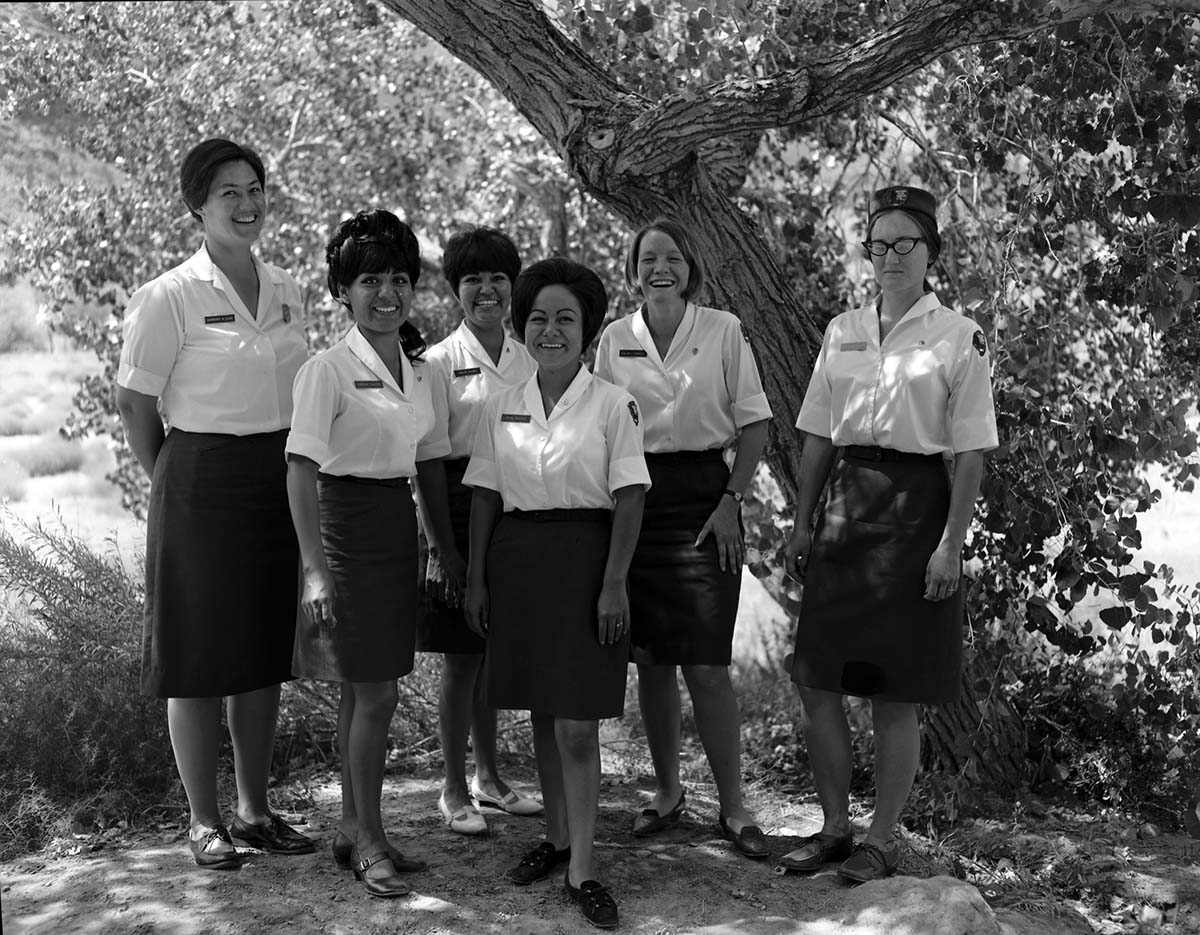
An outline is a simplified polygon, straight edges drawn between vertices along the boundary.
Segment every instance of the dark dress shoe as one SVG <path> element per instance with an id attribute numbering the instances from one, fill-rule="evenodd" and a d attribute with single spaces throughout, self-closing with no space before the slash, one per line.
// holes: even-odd
<path id="1" fill-rule="evenodd" d="M 569 860 L 571 851 L 569 847 L 558 851 L 549 841 L 543 841 L 538 846 L 526 853 L 518 865 L 507 871 L 506 876 L 511 882 L 520 885 L 527 885 L 545 878 L 550 875 L 554 867 Z"/>
<path id="2" fill-rule="evenodd" d="M 615 928 L 618 924 L 618 909 L 614 899 L 604 886 L 595 880 L 583 881 L 579 887 L 574 887 L 570 882 L 568 873 L 564 879 L 564 887 L 571 899 L 579 905 L 585 918 L 594 926 L 600 928 Z"/>
<path id="3" fill-rule="evenodd" d="M 251 824 L 235 816 L 229 827 L 231 835 L 248 845 L 274 854 L 291 855 L 300 855 L 315 852 L 315 845 L 311 839 L 292 828 L 273 812 L 268 812 L 267 821 L 261 824 Z"/>
<path id="4" fill-rule="evenodd" d="M 636 836 L 649 836 L 660 832 L 678 823 L 686 804 L 686 792 L 681 790 L 680 797 L 675 807 L 665 814 L 660 814 L 657 810 L 650 808 L 643 809 L 640 815 L 636 816 L 632 828 L 632 833 Z"/>
<path id="5" fill-rule="evenodd" d="M 853 849 L 853 837 L 852 832 L 841 837 L 822 833 L 817 833 L 801 839 L 801 846 L 780 858 L 779 865 L 789 870 L 803 872 L 815 871 L 827 863 L 843 861 L 849 857 Z"/>
<path id="6" fill-rule="evenodd" d="M 343 832 L 337 831 L 331 844 L 331 850 L 336 864 L 340 869 L 347 870 L 352 869 L 351 855 L 354 844 Z M 389 845 L 388 851 L 395 870 L 400 873 L 412 873 L 424 871 L 428 866 L 427 862 L 418 858 L 408 857 Z"/>
<path id="7" fill-rule="evenodd" d="M 748 858 L 761 859 L 769 856 L 769 844 L 766 837 L 758 826 L 749 824 L 743 826 L 740 832 L 734 833 L 725 816 L 721 816 L 719 822 L 724 836 L 730 840 L 737 851 Z"/>
<path id="8" fill-rule="evenodd" d="M 232 842 L 229 831 L 224 825 L 218 824 L 197 840 L 189 837 L 189 846 L 197 866 L 203 869 L 214 870 L 228 870 L 240 868 L 244 858 L 237 851 Z"/>
<path id="9" fill-rule="evenodd" d="M 386 850 L 365 859 L 359 859 L 357 849 L 353 849 L 351 857 L 355 878 L 360 881 L 368 894 L 373 897 L 382 898 L 394 898 L 409 895 L 410 889 L 400 878 L 393 866 L 393 873 L 385 877 L 368 877 L 365 872 L 373 865 L 392 860 Z"/>
<path id="10" fill-rule="evenodd" d="M 893 840 L 882 846 L 865 841 L 854 847 L 853 854 L 838 867 L 838 874 L 845 879 L 860 883 L 883 879 L 895 873 L 900 863 L 900 853 L 898 841 Z"/>

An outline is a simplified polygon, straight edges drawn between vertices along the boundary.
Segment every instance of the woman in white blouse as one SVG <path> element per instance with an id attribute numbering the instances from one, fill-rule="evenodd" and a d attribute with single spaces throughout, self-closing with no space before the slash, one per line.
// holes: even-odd
<path id="1" fill-rule="evenodd" d="M 398 897 L 410 891 L 398 874 L 425 869 L 424 861 L 404 856 L 389 842 L 381 820 L 381 793 L 389 725 L 398 701 L 397 680 L 413 668 L 417 595 L 417 531 L 409 480 L 433 463 L 435 480 L 442 478 L 439 461 L 449 450 L 445 424 L 435 419 L 427 368 L 419 358 L 425 344 L 408 319 L 420 270 L 419 245 L 413 232 L 388 211 L 374 209 L 340 223 L 326 249 L 329 290 L 355 321 L 340 342 L 307 362 L 296 377 L 296 407 L 287 444 L 289 497 L 303 564 L 302 621 L 296 642 L 295 671 L 298 676 L 339 681 L 342 685 L 338 738 L 342 764 L 342 822 L 331 848 L 338 865 L 352 869 L 371 897 Z M 444 511 L 431 522 L 431 533 L 440 544 L 449 531 Z"/>
<path id="2" fill-rule="evenodd" d="M 634 818 L 632 832 L 639 837 L 660 833 L 677 822 L 687 803 L 679 769 L 681 703 L 676 670 L 681 669 L 691 697 L 697 729 L 717 786 L 720 828 L 739 853 L 756 860 L 768 856 L 767 840 L 743 801 L 741 781 L 740 714 L 729 671 L 744 555 L 740 505 L 764 450 L 771 413 L 747 335 L 735 314 L 697 304 L 706 280 L 705 265 L 687 228 L 671 218 L 658 218 L 632 236 L 624 268 L 627 289 L 644 300 L 643 307 L 605 328 L 597 353 L 596 374 L 627 389 L 638 402 L 645 419 L 646 458 L 653 483 L 630 576 L 630 598 L 633 622 L 631 659 L 638 665 L 639 700 L 657 788 L 650 805 Z"/>
<path id="3" fill-rule="evenodd" d="M 959 694 L 964 616 L 960 584 L 961 552 L 983 473 L 985 454 L 997 445 L 986 338 L 977 324 L 941 303 L 925 278 L 941 249 L 934 196 L 919 188 L 895 185 L 872 194 L 864 246 L 880 288 L 872 303 L 837 316 L 828 325 L 796 426 L 805 433 L 794 531 L 782 555 L 786 573 L 805 580 L 791 676 L 801 692 L 805 736 L 824 819 L 823 827 L 780 861 L 786 867 L 807 872 L 837 861 L 840 876 L 859 883 L 894 874 L 901 858 L 895 831 L 918 767 L 920 740 L 917 705 L 948 703 Z M 870 698 L 875 749 L 876 802 L 868 834 L 855 846 L 848 812 L 852 746 L 842 696 Z M 830 489 L 813 533 L 809 522 L 828 479 Z M 955 462 L 948 478 L 947 458 Z"/>
<path id="4" fill-rule="evenodd" d="M 594 272 L 572 261 L 556 258 L 535 263 L 519 276 L 512 291 L 513 326 L 538 366 L 535 376 L 490 398 L 484 410 L 464 483 L 474 488 L 470 520 L 470 551 L 465 608 L 471 626 L 487 639 L 485 673 L 487 702 L 498 709 L 530 709 L 546 818 L 546 838 L 507 873 L 510 880 L 523 886 L 549 875 L 557 864 L 568 864 L 563 886 L 591 923 L 604 928 L 617 925 L 618 907 L 607 889 L 594 878 L 593 845 L 599 798 L 600 768 L 598 721 L 622 714 L 629 644 L 629 612 L 626 583 L 649 479 L 643 456 L 639 411 L 630 394 L 592 375 L 579 359 L 600 329 L 608 302 L 603 285 Z"/>
<path id="5" fill-rule="evenodd" d="M 269 810 L 267 791 L 281 683 L 289 679 L 296 613 L 297 544 L 288 515 L 283 450 L 292 409 L 292 382 L 307 354 L 298 286 L 289 274 L 258 259 L 252 252 L 267 213 L 264 164 L 253 151 L 225 139 L 208 139 L 189 151 L 180 169 L 183 200 L 204 231 L 204 243 L 191 258 L 134 292 L 126 311 L 116 399 L 128 443 L 152 481 L 148 519 L 142 688 L 146 694 L 166 698 L 171 743 L 190 809 L 189 843 L 197 866 L 207 869 L 235 869 L 243 860 L 231 838 L 276 853 L 310 853 L 314 844 Z M 216 799 L 222 697 L 225 701 L 237 780 L 237 812 L 227 828 Z"/>

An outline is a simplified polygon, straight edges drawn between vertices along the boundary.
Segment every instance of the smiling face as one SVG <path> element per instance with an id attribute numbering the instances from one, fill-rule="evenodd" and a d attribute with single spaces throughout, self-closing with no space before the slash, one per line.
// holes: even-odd
<path id="1" fill-rule="evenodd" d="M 534 300 L 524 328 L 525 345 L 542 373 L 557 373 L 566 369 L 573 373 L 577 370 L 583 349 L 584 316 L 579 302 L 571 291 L 564 285 L 550 285 L 541 289 Z"/>
<path id="2" fill-rule="evenodd" d="M 259 237 L 267 207 L 265 193 L 253 168 L 244 160 L 235 160 L 220 165 L 216 170 L 205 201 L 197 210 L 204 225 L 206 239 L 211 245 L 228 248 L 246 248 Z"/>
<path id="3" fill-rule="evenodd" d="M 637 281 L 642 295 L 648 300 L 661 301 L 683 301 L 683 293 L 687 288 L 690 279 L 691 269 L 679 247 L 671 236 L 661 230 L 651 229 L 642 238 L 638 246 L 637 265 Z"/>
<path id="4" fill-rule="evenodd" d="M 494 332 L 503 327 L 503 319 L 509 309 L 513 285 L 506 273 L 493 271 L 481 271 L 463 275 L 459 281 L 457 297 L 469 328 L 476 334 Z"/>
<path id="5" fill-rule="evenodd" d="M 341 298 L 349 308 L 359 329 L 365 336 L 376 335 L 394 335 L 409 315 L 414 297 L 414 290 L 407 272 L 363 273 L 357 276 L 350 285 L 341 287 Z"/>
<path id="6" fill-rule="evenodd" d="M 923 285 L 929 264 L 929 249 L 926 243 L 918 243 L 909 254 L 899 255 L 891 248 L 881 257 L 871 256 L 875 277 L 882 290 L 900 293 L 923 292 Z M 907 214 L 901 211 L 890 211 L 877 218 L 871 228 L 868 239 L 893 242 L 901 238 L 924 238 L 924 233 L 919 225 Z"/>

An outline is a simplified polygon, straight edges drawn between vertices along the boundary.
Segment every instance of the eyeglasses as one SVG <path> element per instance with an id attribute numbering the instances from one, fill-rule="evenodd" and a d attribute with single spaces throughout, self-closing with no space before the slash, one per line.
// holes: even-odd
<path id="1" fill-rule="evenodd" d="M 918 243 L 926 243 L 926 237 L 904 237 L 891 242 L 880 240 L 870 240 L 862 242 L 862 246 L 872 255 L 878 257 L 885 257 L 889 249 L 894 250 L 896 254 L 902 256 L 911 253 Z"/>

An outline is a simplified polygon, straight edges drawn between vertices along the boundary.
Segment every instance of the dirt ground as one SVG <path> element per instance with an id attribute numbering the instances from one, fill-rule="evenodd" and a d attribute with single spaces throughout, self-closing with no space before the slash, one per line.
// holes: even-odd
<path id="1" fill-rule="evenodd" d="M 275 931 L 329 935 L 510 933 L 544 935 L 592 931 L 562 890 L 561 873 L 528 887 L 512 886 L 502 876 L 541 835 L 542 821 L 488 810 L 489 836 L 469 838 L 449 832 L 437 812 L 438 777 L 387 777 L 384 816 L 399 846 L 430 861 L 428 871 L 409 877 L 415 894 L 399 900 L 371 900 L 349 872 L 337 869 L 328 850 L 340 811 L 336 776 L 322 773 L 275 791 L 276 805 L 321 845 L 315 855 L 287 858 L 255 852 L 238 872 L 200 872 L 193 865 L 181 828 L 133 833 L 120 828 L 61 841 L 45 853 L 0 865 L 4 931 L 7 935 L 99 933 L 209 935 Z M 830 871 L 806 877 L 775 875 L 772 862 L 752 862 L 735 854 L 719 833 L 711 790 L 689 784 L 689 811 L 677 827 L 653 839 L 635 839 L 628 830 L 631 817 L 650 797 L 648 779 L 632 781 L 605 774 L 596 844 L 599 876 L 617 896 L 622 931 L 642 935 L 768 935 L 847 931 L 836 920 L 853 892 Z M 1178 833 L 1140 839 L 1136 830 L 1105 826 L 1112 838 L 1075 827 L 1069 837 L 1045 838 L 1056 852 L 1085 847 L 1100 858 L 1090 862 L 1112 910 L 1106 919 L 1084 919 L 1073 904 L 1027 898 L 999 914 L 1013 933 L 1118 932 L 1200 933 L 1200 847 Z M 814 804 L 793 804 L 765 791 L 750 791 L 749 800 L 779 856 L 792 848 L 797 837 L 816 830 L 820 812 Z M 928 849 L 913 839 L 900 873 L 927 878 L 941 872 Z M 525 791 L 535 790 L 532 774 L 509 771 L 510 781 Z"/>

